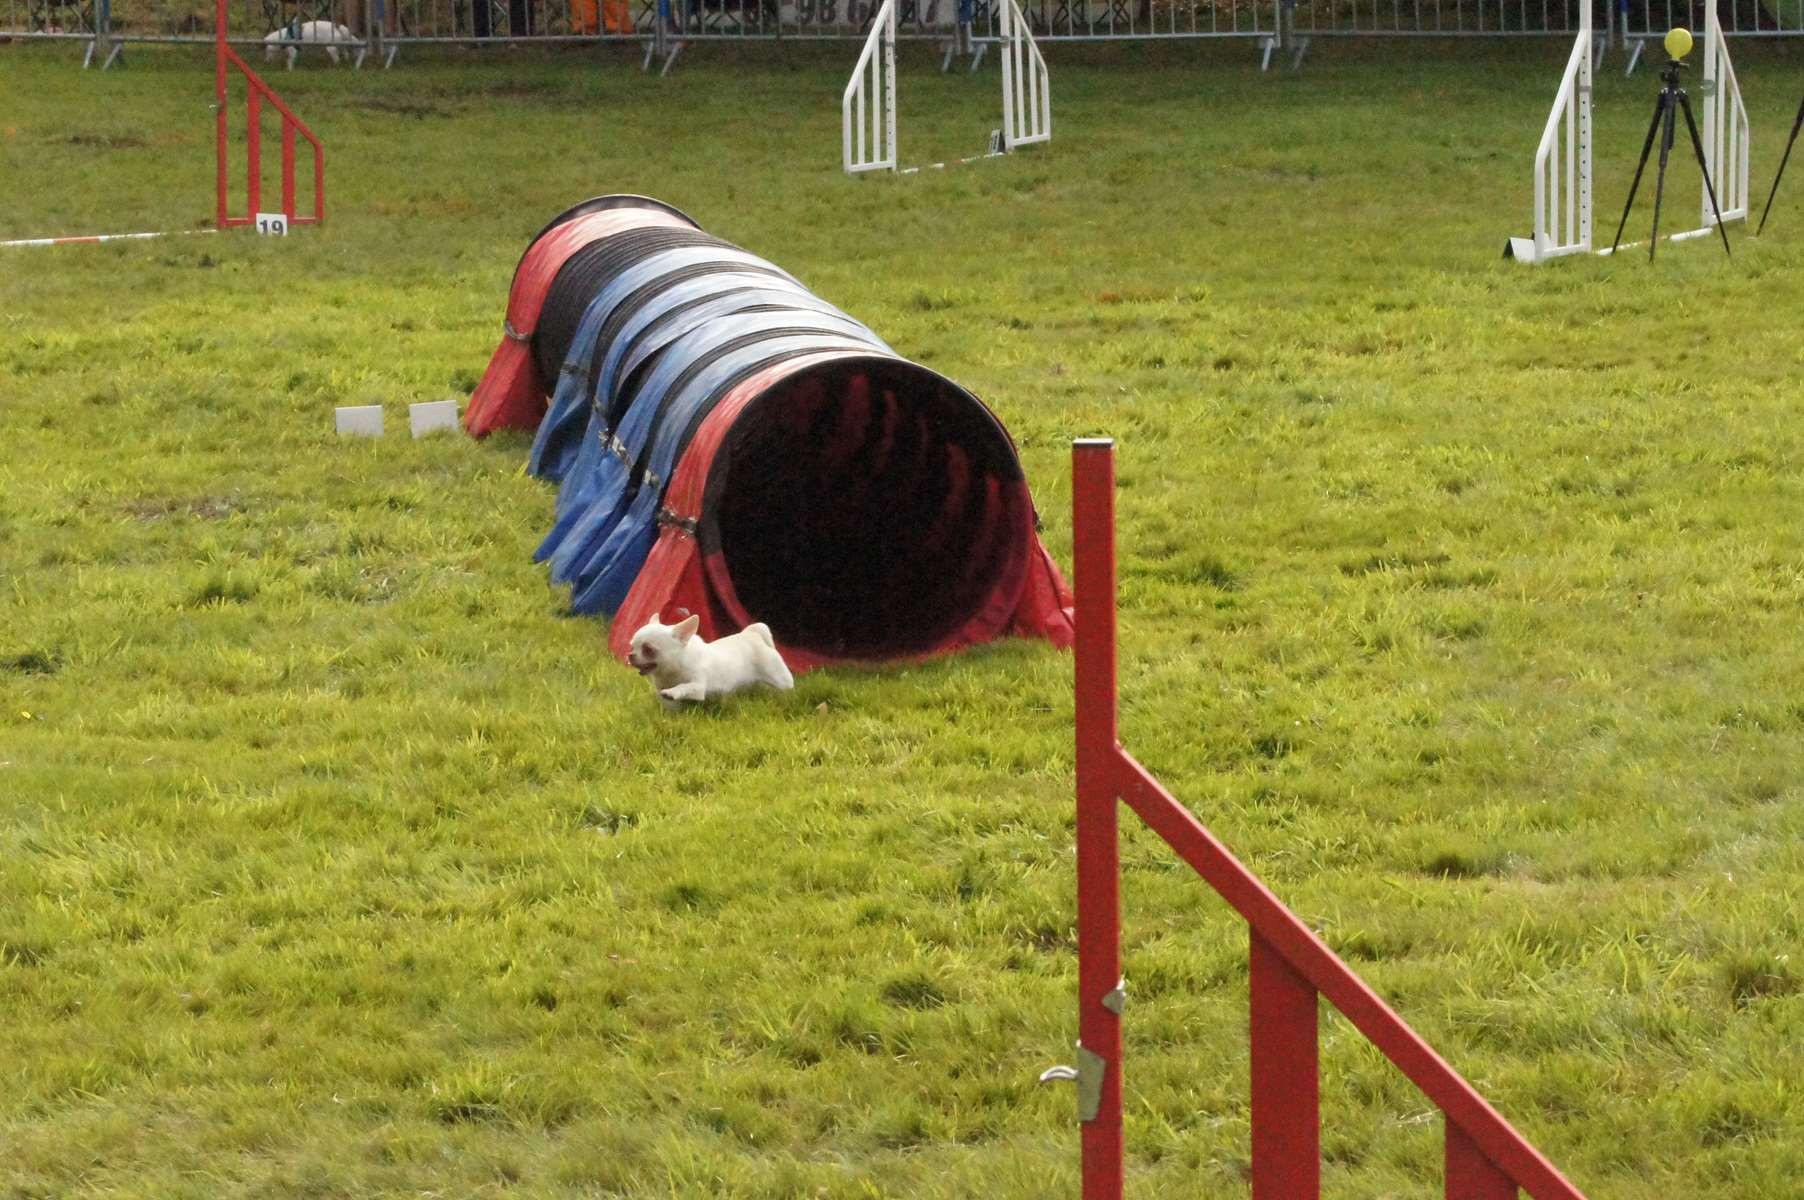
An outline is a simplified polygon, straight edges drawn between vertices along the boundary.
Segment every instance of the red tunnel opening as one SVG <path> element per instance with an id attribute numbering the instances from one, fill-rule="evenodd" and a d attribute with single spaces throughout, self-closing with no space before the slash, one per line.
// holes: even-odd
<path id="1" fill-rule="evenodd" d="M 1035 537 L 1033 508 L 1014 447 L 1000 423 L 977 398 L 930 370 L 900 359 L 852 356 L 808 367 L 770 387 L 739 414 L 710 466 L 698 534 L 717 597 L 725 597 L 735 626 L 763 619 L 780 644 L 830 658 L 877 661 L 918 656 L 995 637 L 1006 630 L 1019 600 Z"/>

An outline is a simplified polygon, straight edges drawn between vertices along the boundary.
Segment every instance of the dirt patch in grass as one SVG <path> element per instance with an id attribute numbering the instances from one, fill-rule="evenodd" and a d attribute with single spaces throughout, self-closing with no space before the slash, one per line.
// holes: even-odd
<path id="1" fill-rule="evenodd" d="M 1760 1000 L 1793 995 L 1804 989 L 1804 982 L 1786 961 L 1766 956 L 1743 955 L 1730 960 L 1723 968 L 1723 977 L 1732 1001 L 1738 1008 L 1747 1006 Z"/>
<path id="2" fill-rule="evenodd" d="M 187 515 L 206 520 L 221 520 L 242 509 L 242 499 L 231 496 L 202 496 L 187 498 L 143 498 L 129 502 L 125 507 L 127 513 L 137 520 L 148 523 L 179 515 Z"/>
<path id="3" fill-rule="evenodd" d="M 0 657 L 0 670 L 25 675 L 54 675 L 62 668 L 62 658 L 58 652 L 39 649 L 34 649 L 17 654 Z"/>
<path id="4" fill-rule="evenodd" d="M 453 108 L 443 105 L 410 97 L 370 96 L 354 100 L 353 106 L 360 109 L 420 120 L 428 118 L 447 118 L 456 114 Z"/>
<path id="5" fill-rule="evenodd" d="M 110 134 L 78 133 L 68 136 L 65 140 L 66 144 L 78 146 L 95 147 L 110 149 L 142 148 L 150 144 L 145 137 L 135 134 Z"/>

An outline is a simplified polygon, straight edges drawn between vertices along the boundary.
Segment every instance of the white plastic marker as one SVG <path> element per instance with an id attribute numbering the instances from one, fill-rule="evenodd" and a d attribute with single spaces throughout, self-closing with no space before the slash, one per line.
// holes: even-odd
<path id="1" fill-rule="evenodd" d="M 153 232 L 28 239 L 0 241 L 0 248 L 81 244 L 93 244 L 115 241 L 216 233 L 215 228 L 181 231 Z"/>
<path id="2" fill-rule="evenodd" d="M 458 427 L 458 414 L 456 401 L 451 400 L 411 403 L 409 408 L 411 435 L 417 439 L 427 434 L 440 431 L 455 431 Z"/>
<path id="3" fill-rule="evenodd" d="M 381 405 L 336 407 L 336 430 L 340 435 L 378 437 L 384 433 L 383 409 Z"/>

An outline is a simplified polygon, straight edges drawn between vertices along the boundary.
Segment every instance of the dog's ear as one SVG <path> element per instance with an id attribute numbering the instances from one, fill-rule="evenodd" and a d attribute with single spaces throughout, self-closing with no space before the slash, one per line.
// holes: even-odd
<path id="1" fill-rule="evenodd" d="M 650 617 L 647 623 L 649 625 L 661 625 L 662 623 L 660 613 L 654 612 Z"/>
<path id="2" fill-rule="evenodd" d="M 692 638 L 699 626 L 699 615 L 692 614 L 672 628 L 672 632 L 679 642 L 686 643 Z"/>

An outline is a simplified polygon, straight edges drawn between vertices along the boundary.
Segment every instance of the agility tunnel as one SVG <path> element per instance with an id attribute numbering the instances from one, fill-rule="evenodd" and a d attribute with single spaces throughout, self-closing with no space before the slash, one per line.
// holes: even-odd
<path id="1" fill-rule="evenodd" d="M 465 428 L 479 438 L 499 429 L 536 430 L 528 469 L 559 485 L 552 528 L 537 551 L 555 581 L 569 584 L 574 612 L 611 614 L 610 650 L 624 658 L 631 634 L 653 615 L 696 614 L 710 640 L 763 620 L 793 671 L 833 662 L 921 659 L 1011 634 L 1071 643 L 1071 592 L 1037 536 L 1037 518 L 1015 447 L 1001 423 L 975 395 L 930 369 L 899 356 L 865 325 L 812 293 L 780 267 L 709 234 L 671 206 L 640 196 L 614 195 L 588 200 L 562 213 L 532 240 L 514 274 L 503 337 L 466 411 Z"/>

